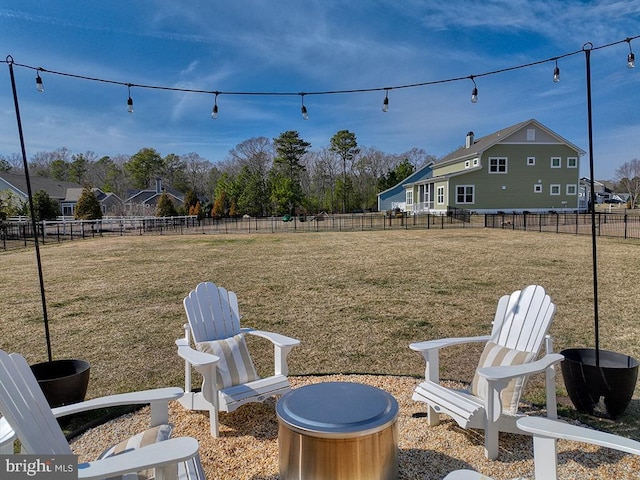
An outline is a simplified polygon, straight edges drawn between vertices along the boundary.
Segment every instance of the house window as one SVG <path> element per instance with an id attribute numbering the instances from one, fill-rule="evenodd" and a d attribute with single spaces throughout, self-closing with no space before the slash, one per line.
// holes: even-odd
<path id="1" fill-rule="evenodd" d="M 456 204 L 474 204 L 474 186 L 470 185 L 461 185 L 456 187 Z"/>
<path id="2" fill-rule="evenodd" d="M 527 141 L 535 141 L 535 129 L 527 129 Z"/>
<path id="3" fill-rule="evenodd" d="M 570 184 L 566 185 L 566 195 L 570 195 L 573 196 L 577 194 L 577 186 L 574 184 Z"/>
<path id="4" fill-rule="evenodd" d="M 473 165 L 474 167 L 479 165 L 479 160 L 478 158 L 474 158 L 473 161 Z"/>
<path id="5" fill-rule="evenodd" d="M 407 190 L 406 193 L 406 205 L 408 206 L 413 204 L 413 191 L 411 190 Z"/>
<path id="6" fill-rule="evenodd" d="M 568 157 L 567 160 L 567 168 L 577 168 L 578 166 L 578 161 L 577 157 Z"/>
<path id="7" fill-rule="evenodd" d="M 557 184 L 553 184 L 551 185 L 550 186 L 550 195 L 560 195 L 561 187 L 561 185 Z"/>
<path id="8" fill-rule="evenodd" d="M 506 174 L 507 172 L 507 158 L 489 158 L 489 173 Z"/>
<path id="9" fill-rule="evenodd" d="M 530 166 L 535 166 L 535 157 L 527 157 L 527 165 Z"/>
<path id="10" fill-rule="evenodd" d="M 465 167 L 465 169 L 470 167 L 470 162 L 471 161 L 467 160 L 464 165 Z"/>
<path id="11" fill-rule="evenodd" d="M 543 189 L 543 188 L 542 184 L 534 184 L 534 193 L 542 193 Z"/>
<path id="12" fill-rule="evenodd" d="M 445 203 L 445 188 L 444 186 L 440 186 L 438 187 L 437 188 L 437 203 L 441 205 Z"/>
<path id="13" fill-rule="evenodd" d="M 561 168 L 561 158 L 559 157 L 551 157 L 551 168 Z"/>

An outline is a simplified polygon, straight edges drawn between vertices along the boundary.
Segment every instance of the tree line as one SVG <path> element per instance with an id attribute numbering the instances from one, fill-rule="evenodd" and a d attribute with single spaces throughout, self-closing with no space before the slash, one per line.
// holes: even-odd
<path id="1" fill-rule="evenodd" d="M 372 147 L 362 147 L 358 145 L 356 134 L 348 130 L 340 130 L 330 138 L 328 145 L 315 149 L 295 131 L 285 131 L 276 138 L 256 137 L 244 141 L 231 150 L 223 161 L 214 163 L 195 153 L 180 155 L 170 153 L 163 157 L 157 150 L 147 147 L 130 156 L 124 155 L 98 157 L 94 152 L 73 153 L 64 147 L 51 152 L 38 152 L 28 161 L 30 174 L 65 181 L 75 182 L 89 188 L 96 187 L 105 192 L 112 192 L 125 201 L 135 189 L 151 188 L 159 178 L 163 185 L 185 196 L 185 204 L 176 208 L 175 214 L 197 214 L 218 217 L 243 215 L 260 216 L 327 212 L 336 213 L 375 210 L 377 206 L 377 194 L 393 186 L 435 158 L 417 147 L 400 154 L 389 154 Z M 22 159 L 17 153 L 7 156 L 0 155 L 0 171 L 18 172 L 22 170 Z M 171 207 L 164 205 L 165 212 Z"/>

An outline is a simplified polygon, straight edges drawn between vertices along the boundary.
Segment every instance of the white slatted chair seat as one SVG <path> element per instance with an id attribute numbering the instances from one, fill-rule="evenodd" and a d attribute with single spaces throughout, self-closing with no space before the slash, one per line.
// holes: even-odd
<path id="1" fill-rule="evenodd" d="M 640 456 L 640 442 L 619 436 L 542 417 L 524 417 L 517 420 L 518 429 L 533 435 L 535 480 L 558 480 L 557 440 L 566 440 L 596 445 Z M 491 478 L 471 470 L 457 470 L 447 475 L 444 480 L 492 480 Z"/>
<path id="2" fill-rule="evenodd" d="M 261 331 L 249 328 L 241 328 L 238 301 L 236 294 L 210 282 L 202 282 L 195 287 L 183 301 L 188 323 L 184 325 L 184 337 L 176 340 L 179 356 L 185 360 L 185 392 L 180 402 L 186 409 L 201 410 L 209 410 L 211 435 L 215 437 L 219 436 L 218 411 L 232 412 L 244 404 L 252 402 L 262 402 L 268 398 L 281 395 L 290 390 L 290 384 L 287 378 L 288 372 L 287 356 L 293 348 L 299 344 L 299 340 L 272 332 Z M 267 377 L 254 379 L 238 384 L 217 384 L 224 379 L 220 362 L 228 363 L 228 359 L 207 351 L 201 351 L 194 348 L 202 345 L 235 339 L 232 344 L 245 341 L 240 335 L 250 335 L 268 339 L 274 346 L 274 374 Z M 203 383 L 200 391 L 192 391 L 191 369 L 196 370 L 202 377 Z M 237 366 L 244 371 L 246 366 L 242 361 Z"/>
<path id="3" fill-rule="evenodd" d="M 10 434 L 7 428 L 13 431 L 20 442 L 22 453 L 44 455 L 71 455 L 72 451 L 56 418 L 93 409 L 112 406 L 149 403 L 151 407 L 151 427 L 157 427 L 168 422 L 168 402 L 179 398 L 182 394 L 181 388 L 166 388 L 109 396 L 51 409 L 25 358 L 15 353 L 9 354 L 0 349 L 0 412 L 3 416 L 3 436 L 7 439 Z M 166 439 L 110 457 L 79 465 L 78 479 L 118 478 L 125 474 L 155 469 L 154 475 L 159 479 L 206 480 L 198 454 L 198 443 L 195 438 L 182 437 Z"/>
<path id="4" fill-rule="evenodd" d="M 230 412 L 247 403 L 254 402 L 261 402 L 271 397 L 282 395 L 290 390 L 290 384 L 287 378 L 282 375 L 276 375 L 269 377 L 260 379 L 244 384 L 237 385 L 223 389 L 218 391 L 221 405 L 220 410 Z"/>
<path id="5" fill-rule="evenodd" d="M 541 286 L 532 285 L 501 297 L 496 310 L 491 335 L 475 337 L 441 339 L 410 344 L 410 348 L 422 354 L 426 363 L 425 380 L 415 387 L 412 399 L 428 404 L 428 424 L 432 426 L 439 424 L 439 413 L 449 414 L 462 428 L 477 428 L 485 430 L 485 452 L 488 458 L 495 459 L 498 455 L 498 431 L 521 433 L 516 426 L 518 401 L 528 375 L 545 372 L 546 376 L 547 409 L 549 418 L 557 418 L 555 390 L 555 365 L 563 359 L 562 355 L 552 353 L 552 340 L 547 334 L 556 309 L 554 304 Z M 475 342 L 485 342 L 485 348 L 470 390 L 455 390 L 441 386 L 439 378 L 439 350 L 449 346 L 468 344 Z M 545 342 L 547 353 L 541 360 L 535 360 Z"/>
<path id="6" fill-rule="evenodd" d="M 481 428 L 484 424 L 484 402 L 480 399 L 472 395 L 465 390 L 453 390 L 430 381 L 420 383 L 416 388 L 413 394 L 413 400 L 420 401 L 432 405 L 434 410 L 438 413 L 445 413 L 452 417 L 460 425 L 464 425 L 464 428 Z M 441 405 L 447 405 L 448 409 L 441 408 Z"/>

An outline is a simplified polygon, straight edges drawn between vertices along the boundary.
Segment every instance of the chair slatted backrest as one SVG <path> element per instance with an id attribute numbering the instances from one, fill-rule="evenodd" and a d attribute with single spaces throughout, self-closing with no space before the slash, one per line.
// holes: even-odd
<path id="1" fill-rule="evenodd" d="M 25 453 L 34 454 L 73 454 L 70 447 L 37 381 L 24 357 L 16 353 L 9 354 L 0 349 L 0 411 L 17 434 Z"/>
<path id="2" fill-rule="evenodd" d="M 184 298 L 183 303 L 193 337 L 194 343 L 223 339 L 240 333 L 240 320 L 237 296 L 234 292 L 229 291 L 210 282 L 202 282 Z"/>
<path id="3" fill-rule="evenodd" d="M 556 309 L 555 305 L 542 287 L 537 285 L 530 285 L 520 291 L 516 291 L 509 295 L 505 295 L 499 300 L 490 341 L 502 346 L 517 350 L 538 353 L 543 345 L 544 339 L 547 334 Z"/>

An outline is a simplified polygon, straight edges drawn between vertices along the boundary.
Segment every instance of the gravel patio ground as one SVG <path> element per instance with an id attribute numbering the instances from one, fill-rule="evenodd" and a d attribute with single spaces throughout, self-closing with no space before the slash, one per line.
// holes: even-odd
<path id="1" fill-rule="evenodd" d="M 425 405 L 411 400 L 412 389 L 420 381 L 414 377 L 374 375 L 329 375 L 290 377 L 293 388 L 324 381 L 346 381 L 367 384 L 386 390 L 396 398 L 399 404 L 398 430 L 399 434 L 399 479 L 441 479 L 452 470 L 470 468 L 499 480 L 510 479 L 516 477 L 533 478 L 532 440 L 529 436 L 501 434 L 499 461 L 486 461 L 483 451 L 483 431 L 465 431 L 448 418 L 438 426 L 429 428 L 426 424 Z M 210 437 L 208 414 L 204 412 L 190 412 L 174 401 L 170 406 L 170 422 L 174 424 L 174 436 L 194 436 L 200 441 L 200 453 L 208 480 L 274 480 L 278 478 L 278 424 L 275 412 L 275 400 L 271 399 L 263 404 L 248 404 L 229 414 L 221 414 L 220 439 Z M 613 479 L 620 480 L 640 478 L 640 458 L 606 449 L 562 440 L 559 444 L 559 473 L 561 479 Z M 90 430 L 73 441 L 72 448 L 82 461 L 94 460 L 105 448 L 146 428 L 148 424 L 148 407 L 133 414 L 129 414 Z M 530 410 L 532 416 L 542 412 Z"/>

